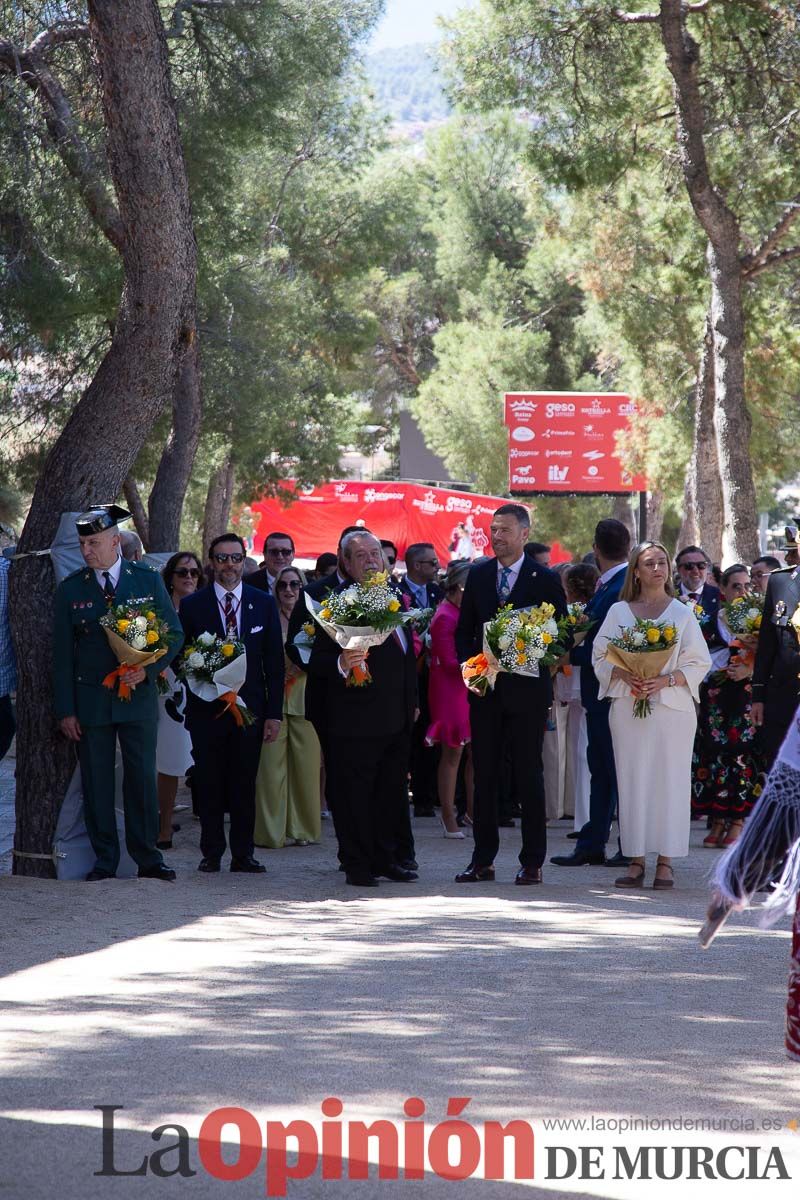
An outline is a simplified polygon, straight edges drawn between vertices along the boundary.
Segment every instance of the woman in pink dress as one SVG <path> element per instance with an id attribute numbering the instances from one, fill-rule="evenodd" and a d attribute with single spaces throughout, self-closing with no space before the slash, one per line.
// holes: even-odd
<path id="1" fill-rule="evenodd" d="M 429 702 L 431 720 L 426 737 L 429 746 L 439 742 L 441 749 L 437 780 L 445 838 L 463 838 L 464 834 L 458 829 L 455 808 L 455 792 L 460 761 L 464 748 L 470 742 L 470 722 L 467 690 L 463 682 L 455 644 L 455 634 L 466 578 L 471 565 L 470 561 L 460 560 L 449 564 L 444 583 L 445 598 L 438 607 L 430 626 L 431 647 L 430 652 Z M 465 782 L 467 793 L 467 813 L 471 822 L 473 795 L 472 759 L 468 757 L 465 770 Z"/>

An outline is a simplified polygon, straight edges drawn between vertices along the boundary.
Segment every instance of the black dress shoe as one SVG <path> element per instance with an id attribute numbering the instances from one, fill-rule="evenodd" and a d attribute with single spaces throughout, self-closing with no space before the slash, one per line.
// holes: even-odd
<path id="1" fill-rule="evenodd" d="M 173 847 L 173 843 L 172 839 L 168 839 L 170 840 L 157 841 L 156 846 L 159 850 L 172 849 Z"/>
<path id="2" fill-rule="evenodd" d="M 397 865 L 407 871 L 418 871 L 418 862 L 413 858 L 410 859 L 402 860 L 398 861 Z"/>
<path id="3" fill-rule="evenodd" d="M 176 880 L 176 872 L 172 869 L 162 862 L 150 867 L 138 867 L 138 878 L 151 878 L 171 882 Z"/>
<path id="4" fill-rule="evenodd" d="M 455 881 L 459 883 L 486 882 L 492 882 L 495 878 L 495 873 L 494 866 L 480 867 L 471 864 L 468 868 L 455 876 Z"/>
<path id="5" fill-rule="evenodd" d="M 629 866 L 631 861 L 629 857 L 624 856 L 619 850 L 612 858 L 605 858 L 605 865 L 611 867 Z"/>
<path id="6" fill-rule="evenodd" d="M 413 871 L 405 869 L 399 866 L 392 865 L 380 871 L 376 872 L 377 877 L 387 879 L 396 882 L 410 882 L 418 879 L 417 873 Z"/>
<path id="7" fill-rule="evenodd" d="M 567 839 L 572 840 L 577 840 L 580 836 L 580 831 L 573 831 L 566 834 Z"/>
<path id="8" fill-rule="evenodd" d="M 509 817 L 498 821 L 498 827 L 503 828 L 515 828 L 515 822 L 514 818 Z"/>
<path id="9" fill-rule="evenodd" d="M 172 832 L 176 832 L 180 831 L 181 827 L 181 825 L 177 823 L 173 823 L 171 827 L 172 828 Z"/>
<path id="10" fill-rule="evenodd" d="M 230 869 L 231 872 L 251 873 L 266 873 L 266 867 L 251 856 L 243 859 L 234 858 L 231 860 Z"/>
<path id="11" fill-rule="evenodd" d="M 606 862 L 603 853 L 590 853 L 577 849 L 572 854 L 552 856 L 549 861 L 555 865 L 561 866 L 576 867 L 586 865 L 602 865 Z"/>
<path id="12" fill-rule="evenodd" d="M 86 875 L 86 881 L 99 881 L 112 878 L 115 878 L 115 874 L 98 868 L 94 868 Z"/>
<path id="13" fill-rule="evenodd" d="M 221 868 L 220 859 L 211 857 L 204 857 L 198 866 L 198 870 L 205 873 L 212 873 L 219 872 Z"/>
<path id="14" fill-rule="evenodd" d="M 377 878 L 370 874 L 346 873 L 345 883 L 349 885 L 359 887 L 378 887 L 379 885 Z"/>
<path id="15" fill-rule="evenodd" d="M 540 868 L 523 866 L 517 873 L 515 879 L 515 884 L 520 885 L 542 884 L 542 872 Z"/>

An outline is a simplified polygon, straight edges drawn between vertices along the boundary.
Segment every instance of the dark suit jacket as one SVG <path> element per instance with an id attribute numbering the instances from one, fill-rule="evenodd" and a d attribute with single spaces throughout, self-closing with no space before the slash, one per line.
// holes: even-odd
<path id="1" fill-rule="evenodd" d="M 416 659 L 410 630 L 405 630 L 406 652 L 402 650 L 393 634 L 380 646 L 370 649 L 367 662 L 373 681 L 362 687 L 348 687 L 338 668 L 341 647 L 318 626 L 308 666 L 309 682 L 313 679 L 323 681 L 326 705 L 325 724 L 329 737 L 368 738 L 387 736 L 412 728 L 417 700 Z M 347 584 L 339 584 L 336 590 L 342 590 Z"/>
<path id="2" fill-rule="evenodd" d="M 800 684 L 798 677 L 800 670 L 800 650 L 797 637 L 790 623 L 792 616 L 800 603 L 800 570 L 787 568 L 775 572 L 769 577 L 754 667 L 752 686 L 752 700 L 762 702 L 779 692 L 785 693 L 788 702 L 797 695 Z"/>
<path id="3" fill-rule="evenodd" d="M 241 605 L 241 639 L 247 651 L 247 676 L 239 694 L 246 705 L 258 719 L 281 719 L 283 710 L 284 670 L 283 640 L 277 608 L 272 597 L 243 583 Z M 224 625 L 214 586 L 210 585 L 181 601 L 180 617 L 188 643 L 205 631 L 224 637 Z M 201 700 L 188 689 L 187 714 L 189 724 L 216 718 L 218 705 Z"/>
<path id="4" fill-rule="evenodd" d="M 481 652 L 483 643 L 483 625 L 494 617 L 501 606 L 497 595 L 498 559 L 492 558 L 487 561 L 473 566 L 468 573 L 456 631 L 456 647 L 460 663 Z M 548 602 L 554 606 L 557 618 L 567 615 L 565 595 L 557 574 L 535 562 L 526 554 L 508 601 L 515 608 L 526 608 Z M 502 673 L 496 681 L 495 694 L 501 697 L 507 710 L 520 712 L 533 705 L 549 706 L 552 700 L 552 688 L 549 670 L 544 670 L 538 679 Z M 485 699 L 470 695 L 470 702 L 484 703 Z"/>
<path id="5" fill-rule="evenodd" d="M 709 619 L 701 625 L 701 631 L 706 642 L 712 649 L 726 645 L 719 633 L 717 622 L 722 598 L 719 589 L 709 584 L 704 584 L 699 601 L 700 606 L 707 615 Z M 678 589 L 677 594 L 679 599 L 683 599 L 683 593 Z"/>
<path id="6" fill-rule="evenodd" d="M 581 701 L 585 709 L 599 706 L 609 706 L 610 700 L 598 700 L 599 684 L 592 666 L 592 650 L 595 637 L 613 604 L 617 602 L 626 576 L 624 564 L 617 573 L 597 591 L 587 605 L 586 612 L 595 623 L 581 644 L 573 649 L 570 656 L 571 664 L 581 667 Z"/>
<path id="7" fill-rule="evenodd" d="M 263 567 L 247 576 L 244 581 L 246 585 L 271 595 L 271 590 L 269 585 L 267 568 Z"/>
<path id="8" fill-rule="evenodd" d="M 426 607 L 435 609 L 444 597 L 442 589 L 436 584 L 426 584 L 426 592 L 427 596 Z M 405 576 L 400 580 L 399 589 L 401 593 L 409 596 L 412 607 L 418 607 L 418 602 L 417 597 L 409 585 Z"/>

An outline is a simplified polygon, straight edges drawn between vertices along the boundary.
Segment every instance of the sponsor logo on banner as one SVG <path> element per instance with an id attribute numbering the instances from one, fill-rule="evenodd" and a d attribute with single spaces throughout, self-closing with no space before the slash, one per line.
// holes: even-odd
<path id="1" fill-rule="evenodd" d="M 519 471 L 515 471 L 512 476 L 511 483 L 512 487 L 518 485 L 528 487 L 536 483 L 536 477 L 532 474 L 525 474 L 532 468 L 521 468 Z"/>
<path id="2" fill-rule="evenodd" d="M 509 400 L 509 407 L 513 416 L 517 422 L 523 423 L 529 421 L 538 408 L 538 404 L 526 399 Z"/>
<path id="3" fill-rule="evenodd" d="M 549 402 L 546 406 L 545 410 L 547 418 L 574 416 L 576 411 L 574 403 L 560 402 Z"/>
<path id="4" fill-rule="evenodd" d="M 636 415 L 637 408 L 634 402 L 627 402 L 619 404 L 618 409 L 618 415 Z"/>
<path id="5" fill-rule="evenodd" d="M 599 472 L 599 468 L 595 466 L 590 466 L 587 471 L 586 477 L 585 475 L 584 478 L 593 479 L 598 476 Z"/>
<path id="6" fill-rule="evenodd" d="M 582 406 L 580 410 L 583 415 L 594 417 L 601 417 L 611 413 L 611 408 L 603 407 L 599 400 L 593 400 L 589 406 Z"/>
<path id="7" fill-rule="evenodd" d="M 568 466 L 563 467 L 553 464 L 548 469 L 548 482 L 558 483 L 567 481 L 569 470 Z"/>
<path id="8" fill-rule="evenodd" d="M 403 501 L 405 498 L 405 492 L 388 492 L 378 491 L 373 488 L 366 488 L 364 494 L 364 499 L 366 503 L 394 501 Z"/>
<path id="9" fill-rule="evenodd" d="M 458 512 L 468 514 L 473 511 L 473 505 L 471 500 L 465 497 L 452 496 L 448 496 L 445 507 L 445 511 L 450 512 Z"/>
<path id="10" fill-rule="evenodd" d="M 419 507 L 420 511 L 434 516 L 438 511 L 443 510 L 443 506 L 437 503 L 435 492 L 427 491 L 421 500 L 416 498 L 413 499 L 413 505 Z"/>
<path id="11" fill-rule="evenodd" d="M 512 439 L 518 442 L 524 443 L 535 439 L 536 436 L 534 431 L 524 426 L 514 429 L 511 435 Z"/>
<path id="12" fill-rule="evenodd" d="M 599 460 L 605 457 L 605 455 L 603 452 L 592 450 L 583 453 L 583 458 L 595 461 Z"/>
<path id="13" fill-rule="evenodd" d="M 573 428 L 558 429 L 550 428 L 541 433 L 541 437 L 545 439 L 556 438 L 572 438 L 576 436 L 576 432 Z"/>
<path id="14" fill-rule="evenodd" d="M 572 458 L 572 450 L 548 449 L 545 453 L 545 458 L 560 457 Z"/>
<path id="15" fill-rule="evenodd" d="M 509 458 L 512 460 L 526 460 L 540 456 L 541 452 L 538 450 L 534 450 L 511 448 L 509 452 Z"/>
<path id="16" fill-rule="evenodd" d="M 600 441 L 605 440 L 605 434 L 597 430 L 593 424 L 585 424 L 583 427 L 583 436 L 588 441 Z"/>

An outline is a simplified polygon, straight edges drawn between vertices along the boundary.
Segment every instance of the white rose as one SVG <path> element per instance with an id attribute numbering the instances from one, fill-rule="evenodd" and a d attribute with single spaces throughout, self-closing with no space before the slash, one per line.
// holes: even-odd
<path id="1" fill-rule="evenodd" d="M 544 657 L 545 653 L 545 649 L 537 646 L 531 646 L 528 651 L 528 656 L 537 661 Z"/>
<path id="2" fill-rule="evenodd" d="M 511 645 L 512 639 L 508 635 L 504 635 L 498 639 L 498 644 L 501 650 L 507 650 Z"/>
<path id="3" fill-rule="evenodd" d="M 204 657 L 200 652 L 196 651 L 189 656 L 187 663 L 188 667 L 195 669 L 203 667 L 204 663 Z M 203 637 L 208 635 L 203 635 L 197 640 L 202 640 Z"/>
<path id="4" fill-rule="evenodd" d="M 344 603 L 348 605 L 356 604 L 358 597 L 354 589 L 349 589 L 341 594 L 341 598 Z"/>
<path id="5" fill-rule="evenodd" d="M 147 627 L 147 621 L 145 617 L 140 616 L 133 619 L 132 623 L 133 629 L 138 630 L 145 631 Z"/>
<path id="6" fill-rule="evenodd" d="M 752 608 L 748 610 L 747 615 L 748 618 L 753 620 L 760 615 L 760 610 L 757 608 Z"/>
<path id="7" fill-rule="evenodd" d="M 558 626 L 556 621 L 551 618 L 545 624 L 543 629 L 554 637 L 558 636 Z"/>
<path id="8" fill-rule="evenodd" d="M 643 645 L 646 640 L 645 634 L 641 631 L 635 631 L 631 636 L 631 640 L 634 645 L 639 646 Z"/>
<path id="9" fill-rule="evenodd" d="M 136 633 L 132 639 L 131 644 L 136 650 L 144 650 L 147 645 L 146 635 L 142 633 Z"/>
<path id="10" fill-rule="evenodd" d="M 197 639 L 198 643 L 207 646 L 213 644 L 214 640 L 214 635 L 209 632 L 202 632 Z M 201 663 L 196 665 L 202 665 L 202 655 L 201 657 Z M 199 657 L 194 655 L 191 657 Z"/>

